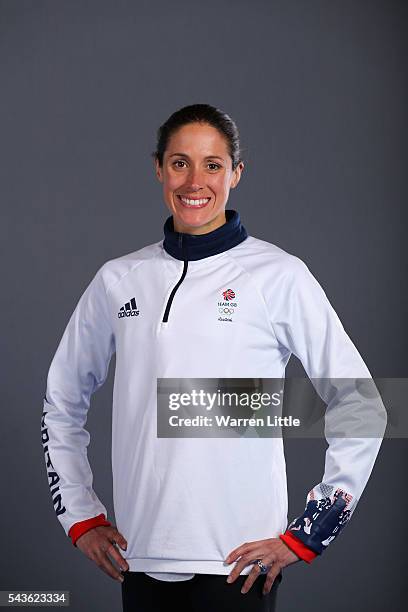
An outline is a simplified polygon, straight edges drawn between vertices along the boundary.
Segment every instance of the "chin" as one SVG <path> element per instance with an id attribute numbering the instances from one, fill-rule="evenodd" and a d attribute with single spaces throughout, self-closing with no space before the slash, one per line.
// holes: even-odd
<path id="1" fill-rule="evenodd" d="M 191 226 L 196 227 L 207 224 L 213 221 L 218 215 L 209 215 L 208 211 L 198 210 L 197 211 L 191 210 L 184 210 L 177 209 L 177 211 L 172 210 L 173 218 L 175 219 L 180 223 Z"/>

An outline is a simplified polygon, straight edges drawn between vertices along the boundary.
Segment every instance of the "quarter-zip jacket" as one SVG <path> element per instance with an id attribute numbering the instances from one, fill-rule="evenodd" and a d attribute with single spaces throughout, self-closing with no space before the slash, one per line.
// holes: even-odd
<path id="1" fill-rule="evenodd" d="M 112 450 L 113 496 L 116 525 L 129 544 L 122 554 L 132 571 L 142 571 L 154 576 L 199 573 L 229 574 L 232 568 L 224 563 L 227 554 L 242 543 L 278 536 L 308 563 L 338 535 L 354 511 L 370 475 L 382 438 L 328 438 L 323 478 L 307 492 L 305 510 L 288 525 L 286 472 L 282 438 L 157 438 L 157 378 L 282 378 L 291 353 L 299 357 L 309 378 L 370 378 L 370 373 L 322 289 L 303 261 L 273 244 L 248 235 L 236 211 L 227 210 L 225 225 L 207 234 L 196 236 L 174 232 L 172 216 L 164 224 L 165 239 L 107 262 L 100 267 L 79 300 L 66 327 L 49 369 L 41 426 L 47 473 L 56 516 L 74 544 L 80 535 L 96 525 L 110 525 L 105 507 L 92 487 L 93 476 L 86 453 L 90 438 L 85 425 L 92 394 L 105 383 L 112 354 L 116 353 L 112 411 Z M 218 303 L 225 295 L 234 296 L 234 314 L 221 316 Z M 335 397 L 331 404 L 341 408 L 344 397 Z M 248 574 L 252 568 L 250 564 L 240 574 Z"/>

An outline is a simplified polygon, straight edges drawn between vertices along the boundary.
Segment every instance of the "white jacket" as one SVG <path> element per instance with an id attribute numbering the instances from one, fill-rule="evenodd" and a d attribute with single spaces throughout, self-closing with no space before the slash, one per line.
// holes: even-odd
<path id="1" fill-rule="evenodd" d="M 111 356 L 117 352 L 113 395 L 112 438 L 113 497 L 116 526 L 128 541 L 127 551 L 120 551 L 132 570 L 159 576 L 162 571 L 191 577 L 193 573 L 229 574 L 232 568 L 223 562 L 229 552 L 244 542 L 279 536 L 307 562 L 322 552 L 337 535 L 353 511 L 369 478 L 382 438 L 331 438 L 327 450 L 322 481 L 312 486 L 306 498 L 306 510 L 288 526 L 286 472 L 282 438 L 157 438 L 156 378 L 214 378 L 219 377 L 282 378 L 291 353 L 297 355 L 310 378 L 371 377 L 368 370 L 317 281 L 299 258 L 268 242 L 247 235 L 236 211 L 227 210 L 227 223 L 208 234 L 196 236 L 174 232 L 171 216 L 164 225 L 165 239 L 102 264 L 82 295 L 67 325 L 49 369 L 41 427 L 47 473 L 56 514 L 65 531 L 74 541 L 94 525 L 108 524 L 106 509 L 92 487 L 92 472 L 86 455 L 90 437 L 85 427 L 91 396 L 105 381 Z M 233 315 L 221 316 L 218 303 L 229 289 L 236 305 Z M 248 574 L 253 566 L 248 566 L 240 573 Z"/>

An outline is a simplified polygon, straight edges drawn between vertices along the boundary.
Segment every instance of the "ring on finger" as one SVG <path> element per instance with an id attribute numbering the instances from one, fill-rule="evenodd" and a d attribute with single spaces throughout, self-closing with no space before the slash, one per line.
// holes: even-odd
<path id="1" fill-rule="evenodd" d="M 264 564 L 261 559 L 258 559 L 256 562 L 259 567 L 262 574 L 267 573 L 269 569 L 269 567 L 265 565 Z"/>

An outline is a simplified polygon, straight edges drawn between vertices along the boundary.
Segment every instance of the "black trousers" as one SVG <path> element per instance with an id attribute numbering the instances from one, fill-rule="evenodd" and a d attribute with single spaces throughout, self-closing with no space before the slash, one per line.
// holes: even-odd
<path id="1" fill-rule="evenodd" d="M 232 584 L 226 583 L 227 575 L 197 574 L 190 580 L 170 582 L 155 579 L 142 572 L 129 572 L 123 572 L 122 595 L 123 612 L 168 612 L 173 608 L 180 612 L 275 612 L 276 606 L 277 589 L 282 579 L 282 571 L 276 578 L 269 593 L 263 595 L 262 590 L 266 579 L 266 575 L 259 575 L 250 589 L 244 595 L 240 591 L 248 576 L 240 575 Z"/>

